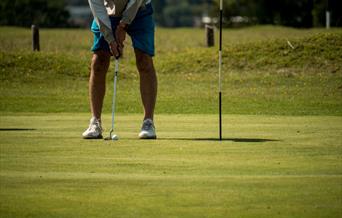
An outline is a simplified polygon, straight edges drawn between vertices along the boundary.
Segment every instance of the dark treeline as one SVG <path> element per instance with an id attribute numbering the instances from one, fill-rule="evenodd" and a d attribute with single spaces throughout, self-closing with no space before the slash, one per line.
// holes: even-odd
<path id="1" fill-rule="evenodd" d="M 256 24 L 269 24 L 282 25 L 296 27 L 317 27 L 325 25 L 325 14 L 328 9 L 331 13 L 331 26 L 342 26 L 342 16 L 342 1 L 338 0 L 283 0 L 279 1 L 271 0 L 233 0 L 231 1 L 225 1 L 224 13 L 227 19 L 229 25 L 230 18 L 234 16 L 244 16 L 250 18 L 249 21 Z M 216 7 L 218 7 L 218 1 L 215 1 Z"/>
<path id="2" fill-rule="evenodd" d="M 0 0 L 0 25 L 9 25 L 29 27 L 33 24 L 38 24 L 43 27 L 64 27 L 68 26 L 69 13 L 66 9 L 66 4 L 64 1 L 52 0 Z"/>
<path id="3" fill-rule="evenodd" d="M 213 5 L 213 0 L 152 0 L 154 6 L 155 12 L 155 18 L 158 25 L 163 26 L 173 27 L 182 26 L 194 26 L 194 17 L 201 17 L 208 14 L 212 11 Z"/>
<path id="4" fill-rule="evenodd" d="M 328 9 L 331 13 L 331 26 L 342 26 L 342 0 L 224 0 L 224 14 L 226 26 L 236 26 L 260 24 L 270 24 L 297 27 L 319 27 L 325 25 L 325 14 Z M 66 9 L 67 5 L 88 5 L 88 0 L 0 0 L 0 25 L 30 26 L 32 24 L 38 24 L 43 27 L 67 27 L 70 16 L 68 10 Z M 209 15 L 215 18 L 218 14 L 219 0 L 152 0 L 154 5 L 156 22 L 160 26 L 174 27 L 183 26 L 192 26 L 201 21 L 201 17 Z"/>
<path id="5" fill-rule="evenodd" d="M 240 17 L 240 21 L 235 18 L 235 22 L 240 22 L 240 25 L 269 24 L 297 27 L 319 27 L 325 25 L 325 14 L 328 9 L 331 13 L 331 26 L 342 26 L 342 0 L 224 0 L 224 13 L 226 26 L 234 26 L 234 18 Z M 195 16 L 202 16 L 209 12 L 212 17 L 217 17 L 219 6 L 219 0 L 159 0 L 154 2 L 156 10 L 156 19 L 159 25 L 166 26 L 191 26 Z"/>

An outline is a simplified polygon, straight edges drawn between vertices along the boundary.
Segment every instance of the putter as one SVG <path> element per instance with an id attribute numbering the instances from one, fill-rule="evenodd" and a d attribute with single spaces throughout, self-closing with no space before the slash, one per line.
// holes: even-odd
<path id="1" fill-rule="evenodd" d="M 117 57 L 115 60 L 114 83 L 113 93 L 112 106 L 112 118 L 111 129 L 108 137 L 105 138 L 105 140 L 119 140 L 118 135 L 114 134 L 114 127 L 115 115 L 115 111 L 116 93 L 117 80 L 119 68 L 119 60 Z"/>

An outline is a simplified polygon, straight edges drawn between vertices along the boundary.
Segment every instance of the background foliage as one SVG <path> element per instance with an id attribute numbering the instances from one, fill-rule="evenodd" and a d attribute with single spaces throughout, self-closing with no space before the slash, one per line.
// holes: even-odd
<path id="1" fill-rule="evenodd" d="M 317 27 L 325 25 L 325 13 L 327 9 L 331 12 L 331 26 L 342 26 L 342 1 L 336 0 L 283 0 L 279 1 L 265 0 L 224 0 L 224 13 L 226 26 L 235 26 L 261 24 L 266 24 L 281 25 L 295 27 Z M 34 23 L 39 24 L 44 27 L 63 27 L 68 26 L 69 13 L 66 8 L 69 5 L 87 5 L 89 1 L 81 0 L 54 0 L 0 0 L 0 25 L 29 26 Z M 200 20 L 202 16 L 210 15 L 217 18 L 219 5 L 219 0 L 153 0 L 156 21 L 159 26 L 175 27 L 184 26 L 193 26 L 196 20 Z M 234 23 L 234 17 L 241 17 L 245 18 L 243 23 Z"/>
<path id="2" fill-rule="evenodd" d="M 325 13 L 327 9 L 331 12 L 331 16 L 332 26 L 342 26 L 342 1 L 334 0 L 284 0 L 280 1 L 264 0 L 224 0 L 224 10 L 225 22 L 227 26 L 233 26 L 232 17 L 240 16 L 247 17 L 249 21 L 247 24 L 271 24 L 298 27 L 302 27 L 325 26 Z M 219 6 L 219 0 L 162 0 L 154 2 L 157 23 L 163 26 L 191 26 L 193 21 L 193 17 L 205 15 L 208 13 L 213 17 L 217 17 Z"/>
<path id="3" fill-rule="evenodd" d="M 334 0 L 284 0 L 280 1 L 264 0 L 224 0 L 224 15 L 226 19 L 226 24 L 230 25 L 231 17 L 236 16 L 245 16 L 249 18 L 251 23 L 258 24 L 271 24 L 298 27 L 302 27 L 325 26 L 325 13 L 328 9 L 331 13 L 331 26 L 342 26 L 342 15 L 341 11 L 342 7 L 342 1 Z M 212 14 L 213 15 L 218 13 L 217 11 L 219 7 L 219 0 L 215 0 L 213 9 L 215 9 Z"/>
<path id="4" fill-rule="evenodd" d="M 38 24 L 43 27 L 64 27 L 68 25 L 69 12 L 65 9 L 67 4 L 63 1 L 43 0 L 0 0 L 0 25 L 23 26 L 27 27 L 33 24 Z"/>

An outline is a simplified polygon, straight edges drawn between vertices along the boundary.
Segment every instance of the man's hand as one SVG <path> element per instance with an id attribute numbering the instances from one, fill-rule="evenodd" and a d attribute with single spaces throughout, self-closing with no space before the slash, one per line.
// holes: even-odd
<path id="1" fill-rule="evenodd" d="M 122 22 L 120 22 L 116 29 L 115 35 L 116 41 L 118 45 L 118 48 L 120 52 L 121 55 L 124 47 L 124 43 L 126 36 L 126 30 L 128 25 Z"/>
<path id="2" fill-rule="evenodd" d="M 109 44 L 110 50 L 111 52 L 114 57 L 116 58 L 120 57 L 121 53 L 117 43 L 115 42 L 117 41 L 113 41 Z"/>

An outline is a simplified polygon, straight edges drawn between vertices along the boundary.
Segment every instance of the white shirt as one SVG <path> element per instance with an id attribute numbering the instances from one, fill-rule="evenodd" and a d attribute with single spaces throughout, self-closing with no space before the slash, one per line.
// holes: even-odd
<path id="1" fill-rule="evenodd" d="M 129 24 L 133 21 L 140 7 L 145 4 L 151 3 L 151 0 L 88 0 L 91 10 L 96 22 L 97 23 L 107 42 L 110 43 L 115 40 L 112 31 L 111 24 L 109 16 L 122 17 L 121 22 Z"/>

